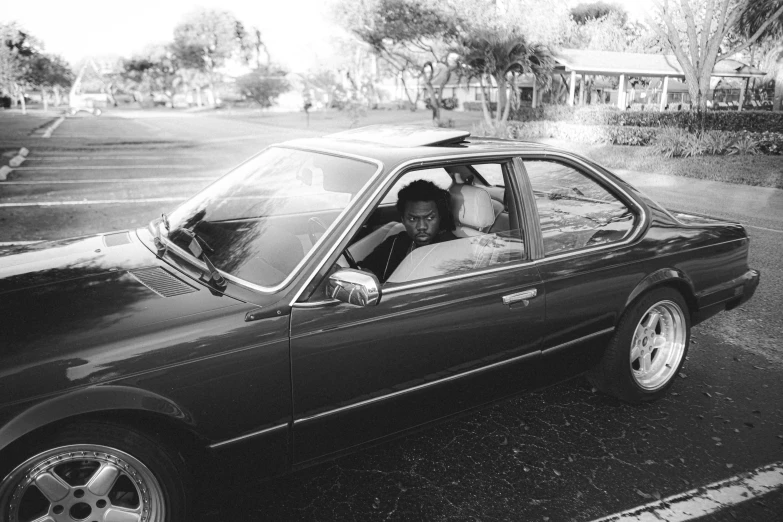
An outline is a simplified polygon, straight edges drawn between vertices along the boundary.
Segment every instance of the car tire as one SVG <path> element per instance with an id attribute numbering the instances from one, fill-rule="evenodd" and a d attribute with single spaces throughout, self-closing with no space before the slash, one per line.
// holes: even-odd
<path id="1" fill-rule="evenodd" d="M 689 349 L 691 322 L 687 304 L 680 293 L 668 286 L 649 291 L 633 302 L 623 315 L 601 360 L 587 375 L 589 381 L 596 389 L 629 403 L 639 403 L 653 401 L 662 397 L 672 385 L 684 362 Z"/>
<path id="2" fill-rule="evenodd" d="M 182 462 L 160 442 L 135 429 L 111 423 L 89 421 L 69 425 L 55 435 L 37 443 L 6 468 L 0 468 L 0 477 L 5 477 L 0 486 L 0 520 L 11 522 L 27 522 L 48 515 L 53 518 L 45 520 L 105 520 L 118 519 L 142 522 L 185 522 L 187 472 Z"/>

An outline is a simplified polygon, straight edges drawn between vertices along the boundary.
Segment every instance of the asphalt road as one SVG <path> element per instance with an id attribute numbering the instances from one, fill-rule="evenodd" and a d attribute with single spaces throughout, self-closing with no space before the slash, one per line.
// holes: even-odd
<path id="1" fill-rule="evenodd" d="M 633 407 L 596 394 L 580 378 L 505 401 L 438 426 L 265 484 L 246 476 L 229 477 L 199 513 L 196 522 L 286 520 L 359 521 L 390 520 L 514 520 L 589 521 L 783 461 L 783 395 L 779 392 L 783 368 L 781 311 L 783 307 L 783 191 L 768 188 L 756 193 L 741 187 L 621 173 L 669 208 L 700 212 L 746 222 L 752 235 L 751 266 L 762 270 L 762 282 L 754 299 L 739 309 L 722 314 L 695 328 L 689 359 L 670 396 L 655 404 Z M 322 134 L 284 119 L 259 119 L 186 113 L 125 111 L 65 118 L 48 139 L 41 137 L 56 115 L 22 117 L 12 113 L 0 113 L 0 151 L 10 158 L 22 145 L 30 150 L 27 160 L 0 184 L 0 243 L 50 239 L 142 226 L 264 146 L 287 139 Z M 779 491 L 699 520 L 782 520 L 783 494 Z"/>

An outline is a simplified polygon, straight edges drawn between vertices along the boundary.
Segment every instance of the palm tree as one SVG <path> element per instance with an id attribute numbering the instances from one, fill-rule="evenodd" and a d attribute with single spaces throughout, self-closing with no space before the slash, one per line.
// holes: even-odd
<path id="1" fill-rule="evenodd" d="M 514 30 L 498 30 L 480 29 L 472 32 L 462 39 L 461 46 L 457 51 L 470 77 L 478 77 L 481 83 L 482 93 L 484 93 L 483 78 L 493 78 L 498 88 L 498 98 L 494 126 L 502 124 L 508 119 L 511 103 L 507 96 L 507 89 L 510 82 L 512 95 L 516 92 L 516 82 L 519 74 L 533 73 L 539 85 L 548 85 L 553 65 L 553 60 L 548 49 L 544 45 L 528 43 L 525 37 Z M 482 96 L 484 116 L 487 124 L 493 126 L 491 114 L 488 109 L 486 96 Z"/>
<path id="2" fill-rule="evenodd" d="M 756 34 L 759 30 L 763 31 L 759 37 L 759 41 L 765 40 L 773 44 L 762 61 L 768 74 L 768 78 L 775 77 L 775 92 L 773 110 L 780 111 L 783 100 L 783 14 L 781 10 L 783 6 L 783 0 L 753 0 L 748 2 L 746 9 L 737 22 L 736 29 L 739 34 L 747 38 Z M 770 16 L 775 16 L 771 21 Z"/>

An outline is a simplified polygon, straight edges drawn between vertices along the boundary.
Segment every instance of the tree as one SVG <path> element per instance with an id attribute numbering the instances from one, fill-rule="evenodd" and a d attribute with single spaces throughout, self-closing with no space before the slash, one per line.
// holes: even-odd
<path id="1" fill-rule="evenodd" d="M 621 25 L 626 24 L 628 17 L 627 12 L 619 5 L 602 1 L 578 4 L 571 9 L 571 15 L 574 21 L 578 24 L 584 24 L 589 20 L 597 20 L 613 14 L 619 16 Z"/>
<path id="2" fill-rule="evenodd" d="M 40 44 L 36 38 L 14 23 L 0 25 L 0 89 L 12 96 L 22 105 L 22 111 L 26 114 L 25 93 L 30 86 L 29 77 L 33 57 L 39 52 Z"/>
<path id="3" fill-rule="evenodd" d="M 387 62 L 403 81 L 408 74 L 420 82 L 429 97 L 433 120 L 439 120 L 443 89 L 459 66 L 453 48 L 458 45 L 463 26 L 461 19 L 456 13 L 428 0 L 369 0 L 357 7 L 354 2 L 346 2 L 341 6 L 343 23 L 350 31 L 374 50 L 380 58 Z"/>
<path id="4" fill-rule="evenodd" d="M 273 66 L 266 66 L 257 69 L 250 73 L 240 77 L 237 80 L 237 85 L 243 94 L 255 101 L 263 108 L 271 107 L 275 102 L 277 97 L 288 90 L 291 86 L 285 76 L 287 72 L 281 68 Z"/>
<path id="5" fill-rule="evenodd" d="M 75 75 L 70 66 L 61 56 L 46 54 L 35 54 L 30 61 L 30 65 L 27 76 L 29 83 L 37 87 L 41 90 L 42 98 L 44 105 L 44 110 L 48 110 L 48 89 L 54 89 L 56 100 L 56 105 L 59 105 L 60 99 L 60 89 L 65 89 L 70 87 L 75 79 Z"/>
<path id="6" fill-rule="evenodd" d="M 735 27 L 737 33 L 748 40 L 761 31 L 758 37 L 759 41 L 764 40 L 768 47 L 764 60 L 765 69 L 775 78 L 775 92 L 773 110 L 780 111 L 783 103 L 783 15 L 781 11 L 783 0 L 756 0 L 749 5 L 747 10 L 739 18 Z M 778 13 L 776 17 L 773 13 Z"/>
<path id="7" fill-rule="evenodd" d="M 483 77 L 492 77 L 498 89 L 497 108 L 494 125 L 504 124 L 509 115 L 511 102 L 507 95 L 509 81 L 512 94 L 516 92 L 516 79 L 519 74 L 533 73 L 536 81 L 543 85 L 548 83 L 553 65 L 553 61 L 547 48 L 539 44 L 529 44 L 524 36 L 511 29 L 486 28 L 470 31 L 461 43 L 461 61 L 469 70 L 469 76 L 478 77 L 481 82 L 482 93 L 484 92 Z M 488 125 L 493 125 L 487 103 L 486 95 L 482 95 L 482 104 L 485 120 Z"/>
<path id="8" fill-rule="evenodd" d="M 674 54 L 683 70 L 692 100 L 700 110 L 705 109 L 709 91 L 711 75 L 717 61 L 746 49 L 761 37 L 771 24 L 783 14 L 783 3 L 767 15 L 767 19 L 758 24 L 755 31 L 742 38 L 732 46 L 725 46 L 729 35 L 746 13 L 751 12 L 751 6 L 768 0 L 688 0 L 680 0 L 679 4 L 670 4 L 670 0 L 655 0 L 657 7 L 657 20 L 650 19 L 650 24 L 665 42 Z"/>
<path id="9" fill-rule="evenodd" d="M 169 100 L 168 106 L 174 107 L 173 99 L 180 85 L 184 83 L 181 62 L 169 46 L 159 44 L 148 47 L 143 54 L 124 61 L 122 66 L 123 70 L 122 76 L 125 81 L 125 87 L 133 90 L 138 101 L 142 101 L 144 97 L 140 92 L 164 94 Z"/>
<path id="10" fill-rule="evenodd" d="M 249 50 L 253 48 L 252 39 L 246 32 L 243 25 L 234 15 L 227 11 L 200 9 L 187 16 L 185 20 L 176 27 L 174 33 L 174 41 L 171 49 L 182 67 L 189 68 L 204 72 L 213 97 L 217 76 L 216 69 L 224 66 L 229 59 L 240 56 L 247 62 Z"/>

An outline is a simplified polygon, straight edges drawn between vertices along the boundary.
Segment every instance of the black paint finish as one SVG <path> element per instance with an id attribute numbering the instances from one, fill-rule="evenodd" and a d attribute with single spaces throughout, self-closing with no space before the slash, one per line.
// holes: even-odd
<path id="1" fill-rule="evenodd" d="M 262 464 L 254 472 L 274 474 L 312 462 L 585 370 L 607 341 L 625 308 L 638 296 L 659 285 L 671 285 L 683 293 L 695 321 L 751 298 L 760 276 L 747 267 L 749 241 L 743 227 L 701 217 L 674 217 L 609 173 L 573 155 L 532 145 L 484 141 L 457 147 L 397 148 L 345 141 L 299 141 L 294 146 L 324 148 L 376 158 L 386 166 L 372 189 L 356 198 L 352 213 L 334 230 L 290 284 L 276 292 L 262 292 L 230 280 L 223 291 L 206 284 L 199 268 L 171 254 L 158 258 L 149 229 L 140 229 L 122 237 L 87 237 L 23 247 L 0 258 L 0 451 L 39 428 L 83 414 L 142 412 L 195 434 L 204 446 L 220 456 L 254 454 Z M 425 282 L 384 293 L 377 308 L 328 303 L 319 305 L 318 282 L 360 224 L 349 219 L 373 203 L 372 195 L 406 160 L 429 166 L 478 157 L 496 160 L 529 154 L 534 157 L 567 158 L 603 183 L 611 183 L 639 208 L 637 234 L 629 241 L 551 258 L 540 257 L 472 276 Z M 164 296 L 133 271 L 155 269 L 193 290 Z M 525 304 L 504 305 L 503 296 L 534 288 L 538 294 Z M 533 201 L 533 195 L 515 192 L 511 201 Z"/>

